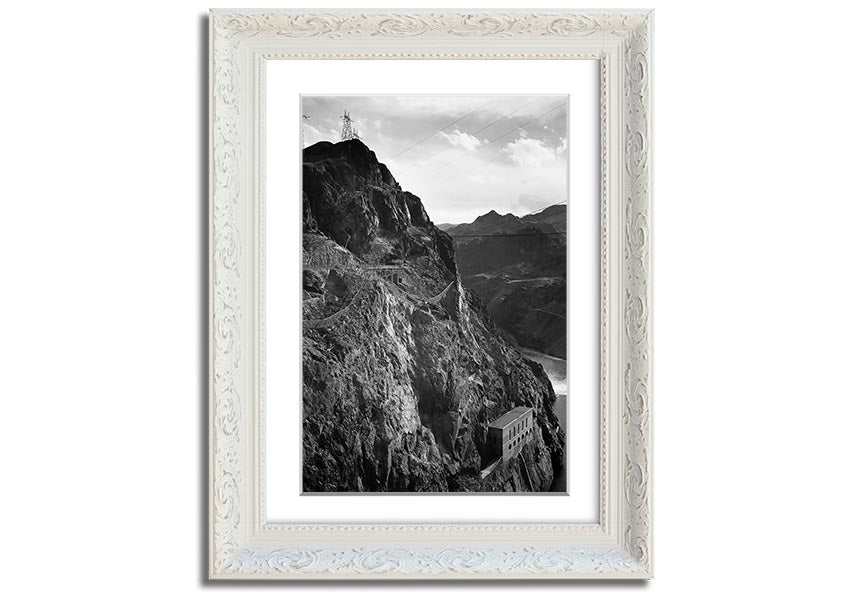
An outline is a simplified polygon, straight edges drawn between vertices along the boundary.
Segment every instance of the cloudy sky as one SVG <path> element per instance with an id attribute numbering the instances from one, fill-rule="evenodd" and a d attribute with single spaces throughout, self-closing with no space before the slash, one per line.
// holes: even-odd
<path id="1" fill-rule="evenodd" d="M 510 212 L 520 216 L 567 200 L 567 96 L 453 96 L 302 96 L 302 113 L 311 117 L 303 122 L 304 141 L 308 146 L 320 140 L 339 141 L 342 124 L 340 117 L 347 108 L 363 141 L 390 170 L 403 188 L 419 196 L 434 223 L 466 223 L 493 209 L 502 214 Z"/>

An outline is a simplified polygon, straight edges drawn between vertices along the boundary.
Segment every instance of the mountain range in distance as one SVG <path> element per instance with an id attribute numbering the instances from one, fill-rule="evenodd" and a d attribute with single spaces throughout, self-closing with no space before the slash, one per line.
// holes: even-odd
<path id="1" fill-rule="evenodd" d="M 466 224 L 443 224 L 439 226 L 454 239 L 456 264 L 463 283 L 480 297 L 494 322 L 521 346 L 561 358 L 566 358 L 567 333 L 566 328 L 566 251 L 567 207 L 563 204 L 555 204 L 537 212 L 520 217 L 510 213 L 502 215 L 493 210 Z"/>

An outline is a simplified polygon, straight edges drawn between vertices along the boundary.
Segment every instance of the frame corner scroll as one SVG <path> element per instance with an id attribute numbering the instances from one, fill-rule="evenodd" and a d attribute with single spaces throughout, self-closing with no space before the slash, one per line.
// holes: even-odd
<path id="1" fill-rule="evenodd" d="M 548 12 L 365 12 L 323 13 L 211 10 L 210 15 L 210 426 L 209 578 L 455 578 L 536 577 L 651 578 L 651 224 L 652 163 L 651 126 L 652 11 Z M 598 532 L 607 543 L 584 544 L 586 527 L 483 525 L 344 525 L 328 536 L 328 525 L 300 525 L 287 528 L 257 527 L 253 481 L 256 392 L 256 303 L 257 234 L 250 217 L 256 215 L 257 187 L 252 180 L 257 121 L 251 113 L 256 110 L 257 58 L 272 54 L 291 58 L 408 59 L 424 58 L 515 59 L 597 57 L 608 72 L 601 115 L 611 115 L 602 141 L 603 193 L 610 188 L 611 220 L 603 219 L 602 240 L 611 239 L 616 254 L 602 261 L 615 299 L 609 325 L 602 328 L 615 369 L 611 369 L 610 428 L 610 468 L 600 480 L 601 498 L 608 500 Z M 525 535 L 521 543 L 510 538 Z"/>

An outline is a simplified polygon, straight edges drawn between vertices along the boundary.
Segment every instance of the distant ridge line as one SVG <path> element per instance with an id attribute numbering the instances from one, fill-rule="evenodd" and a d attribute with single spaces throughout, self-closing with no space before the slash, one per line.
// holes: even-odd
<path id="1" fill-rule="evenodd" d="M 452 235 L 450 231 L 448 234 L 454 238 L 475 238 L 498 237 L 515 237 L 538 236 L 545 236 L 552 235 L 565 236 L 566 232 L 533 232 L 525 233 L 503 234 L 480 234 Z"/>

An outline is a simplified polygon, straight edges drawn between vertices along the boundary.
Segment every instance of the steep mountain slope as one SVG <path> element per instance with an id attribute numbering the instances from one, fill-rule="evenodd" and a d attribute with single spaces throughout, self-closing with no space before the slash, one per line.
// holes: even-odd
<path id="1" fill-rule="evenodd" d="M 548 207 L 541 211 L 529 214 L 520 219 L 526 223 L 543 224 L 550 225 L 556 231 L 566 234 L 567 221 L 566 205 L 562 204 L 557 204 Z"/>
<path id="2" fill-rule="evenodd" d="M 553 205 L 540 212 L 520 218 L 512 214 L 501 215 L 493 211 L 479 217 L 474 222 L 453 227 L 448 231 L 455 241 L 456 260 L 463 283 L 481 298 L 494 322 L 515 338 L 519 345 L 562 358 L 566 358 L 566 206 Z"/>
<path id="3" fill-rule="evenodd" d="M 465 290 L 458 277 L 451 237 L 434 226 L 418 197 L 402 190 L 387 169 L 361 141 L 354 140 L 337 143 L 321 142 L 303 150 L 303 490 L 308 491 L 547 491 L 562 466 L 565 437 L 553 411 L 555 396 L 541 365 L 522 358 L 515 347 L 502 338 L 480 302 Z M 515 406 L 533 406 L 535 418 L 534 434 L 518 456 L 499 465 L 483 479 L 479 473 L 492 459 L 485 446 L 488 424 Z"/>

